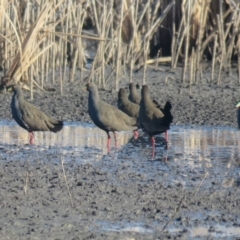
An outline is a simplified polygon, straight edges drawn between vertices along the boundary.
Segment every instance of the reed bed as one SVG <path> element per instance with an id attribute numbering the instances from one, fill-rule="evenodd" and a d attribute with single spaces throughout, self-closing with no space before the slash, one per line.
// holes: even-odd
<path id="1" fill-rule="evenodd" d="M 240 20 L 240 10 L 238 0 L 170 0 L 112 0 L 108 1 L 104 0 L 71 0 L 67 1 L 61 0 L 27 0 L 0 0 L 0 52 L 0 65 L 3 70 L 3 76 L 1 80 L 1 86 L 6 87 L 18 82 L 25 83 L 25 88 L 32 90 L 36 87 L 45 90 L 46 83 L 51 82 L 58 85 L 63 92 L 65 82 L 74 83 L 76 78 L 81 82 L 97 80 L 99 85 L 103 87 L 110 78 L 115 80 L 115 89 L 118 90 L 119 79 L 124 75 L 131 83 L 135 71 L 142 69 L 143 73 L 142 83 L 146 83 L 146 70 L 152 65 L 156 66 L 167 63 L 173 70 L 182 65 L 182 82 L 196 83 L 201 82 L 204 65 L 207 59 L 211 68 L 211 81 L 220 85 L 222 72 L 226 71 L 231 75 L 233 63 L 237 66 L 240 84 L 240 42 L 239 38 Z M 92 61 L 90 69 L 86 66 Z"/>

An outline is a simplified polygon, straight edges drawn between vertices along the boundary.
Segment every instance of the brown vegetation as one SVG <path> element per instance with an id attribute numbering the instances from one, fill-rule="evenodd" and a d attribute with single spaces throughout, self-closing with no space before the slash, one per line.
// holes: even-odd
<path id="1" fill-rule="evenodd" d="M 87 75 L 87 82 L 96 77 L 99 79 L 99 84 L 105 86 L 105 82 L 114 74 L 116 75 L 116 89 L 118 89 L 119 74 L 123 71 L 123 66 L 129 66 L 130 70 L 129 81 L 132 81 L 132 73 L 134 69 L 144 68 L 143 83 L 145 82 L 145 72 L 149 64 L 163 62 L 168 62 L 174 70 L 180 62 L 184 62 L 182 81 L 186 81 L 186 75 L 193 82 L 201 81 L 202 62 L 204 58 L 211 62 L 212 68 L 212 81 L 220 83 L 222 70 L 226 68 L 230 73 L 233 61 L 238 60 L 238 68 L 240 72 L 240 44 L 239 39 L 240 11 L 238 1 L 230 0 L 198 0 L 194 1 L 188 0 L 162 0 L 158 1 L 154 0 L 147 1 L 143 0 L 127 0 L 119 1 L 115 0 L 105 1 L 76 0 L 66 1 L 62 0 L 56 1 L 36 0 L 26 1 L 22 0 L 16 1 L 0 0 L 0 14 L 1 18 L 0 25 L 0 46 L 1 52 L 0 62 L 4 76 L 1 80 L 1 86 L 8 86 L 19 81 L 27 83 L 31 90 L 35 86 L 44 89 L 44 84 L 51 76 L 52 82 L 56 82 L 55 71 L 59 73 L 59 84 L 62 90 L 63 83 L 68 79 L 71 83 L 80 68 L 81 80 Z M 93 61 L 91 69 L 86 69 L 85 65 L 89 54 Z M 111 75 L 106 76 L 105 71 L 107 65 L 111 67 Z M 218 76 L 215 71 L 216 66 L 219 66 Z"/>

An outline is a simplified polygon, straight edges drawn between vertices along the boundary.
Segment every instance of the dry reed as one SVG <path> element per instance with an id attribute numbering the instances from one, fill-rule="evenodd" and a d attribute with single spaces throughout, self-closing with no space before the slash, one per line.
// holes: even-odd
<path id="1" fill-rule="evenodd" d="M 207 0 L 190 1 L 183 0 L 175 1 L 159 0 L 161 1 L 126 0 L 118 1 L 114 0 L 108 1 L 72 0 L 68 1 L 60 0 L 49 1 L 45 0 L 33 1 L 14 1 L 0 0 L 0 42 L 1 52 L 0 63 L 5 76 L 1 79 L 1 86 L 7 86 L 20 81 L 29 85 L 31 90 L 31 97 L 33 97 L 33 88 L 37 87 L 42 89 L 51 78 L 53 83 L 58 84 L 62 93 L 66 82 L 74 82 L 76 76 L 80 74 L 80 82 L 87 76 L 87 81 L 91 81 L 98 77 L 98 83 L 104 87 L 108 79 L 115 73 L 115 87 L 117 91 L 120 78 L 128 65 L 129 67 L 129 81 L 132 82 L 134 70 L 143 68 L 143 83 L 146 83 L 146 70 L 150 64 L 158 64 L 162 62 L 170 62 L 173 69 L 177 67 L 179 62 L 184 62 L 182 81 L 189 79 L 189 83 L 201 82 L 202 60 L 207 54 L 212 67 L 211 80 L 220 84 L 223 70 L 228 69 L 230 75 L 232 59 L 239 59 L 240 53 L 239 41 L 240 13 L 239 5 L 233 1 Z M 171 43 L 169 47 L 169 56 L 158 57 L 159 49 L 155 49 L 158 59 L 149 59 L 149 55 L 151 40 L 155 37 L 157 45 L 161 47 L 161 43 L 165 41 L 166 29 L 171 34 Z M 94 59 L 90 69 L 84 68 L 89 59 Z M 106 67 L 110 68 L 110 74 L 106 75 Z"/>
<path id="2" fill-rule="evenodd" d="M 74 207 L 72 198 L 71 193 L 69 187 L 69 186 L 66 175 L 64 165 L 64 159 L 65 158 L 61 157 L 61 164 L 63 172 L 63 174 L 66 185 L 68 192 L 69 197 L 71 204 L 72 207 Z"/>

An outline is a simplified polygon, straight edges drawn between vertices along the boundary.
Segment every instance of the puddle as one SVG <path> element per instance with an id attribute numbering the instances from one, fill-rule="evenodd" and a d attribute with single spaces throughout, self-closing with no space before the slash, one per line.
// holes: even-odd
<path id="1" fill-rule="evenodd" d="M 100 221 L 96 223 L 96 224 L 98 228 L 104 231 L 124 232 L 129 232 L 146 233 L 153 233 L 153 229 L 152 229 L 142 222 L 116 222 L 112 224 L 110 222 L 104 221 Z"/>
<path id="2" fill-rule="evenodd" d="M 112 137 L 111 145 L 112 158 L 117 160 L 113 167 L 116 169 L 121 164 L 128 164 L 128 171 L 137 172 L 141 174 L 146 174 L 146 178 L 159 178 L 159 171 L 163 171 L 168 182 L 175 184 L 178 183 L 187 186 L 187 181 L 193 177 L 198 184 L 205 172 L 212 172 L 214 168 L 214 181 L 221 180 L 222 187 L 231 187 L 240 185 L 239 171 L 240 159 L 240 134 L 236 129 L 224 127 L 218 128 L 208 127 L 189 128 L 191 127 L 173 127 L 169 133 L 169 149 L 165 150 L 165 143 L 162 137 L 157 137 L 157 148 L 156 156 L 150 165 L 145 162 L 151 160 L 151 151 L 150 141 L 148 137 L 141 132 L 138 141 L 134 141 L 132 132 L 121 132 L 117 133 L 118 143 L 118 151 L 114 151 L 114 138 Z M 81 123 L 66 123 L 63 129 L 60 133 L 56 134 L 48 132 L 35 132 L 35 144 L 33 148 L 28 145 L 28 133 L 13 122 L 0 122 L 0 133 L 1 131 L 0 145 L 13 151 L 18 151 L 18 158 L 21 154 L 21 148 L 25 148 L 34 151 L 60 151 L 67 159 L 80 156 L 87 161 L 94 158 L 94 160 L 103 160 L 107 155 L 107 149 L 106 145 L 107 139 L 106 133 L 91 124 Z M 170 167 L 179 167 L 178 175 L 173 180 L 172 175 L 167 173 Z M 144 168 L 131 163 L 131 159 L 137 159 L 144 164 Z M 167 165 L 159 164 L 163 159 L 167 159 Z"/>
<path id="3" fill-rule="evenodd" d="M 70 147 L 95 147 L 100 149 L 103 151 L 103 155 L 107 153 L 106 143 L 107 137 L 106 133 L 90 124 L 84 123 L 76 123 L 66 123 L 62 131 L 58 133 L 44 132 L 34 132 L 35 137 L 35 141 L 34 146 L 45 147 L 53 146 L 65 148 Z M 29 141 L 29 135 L 27 131 L 21 128 L 13 122 L 0 122 L 0 131 L 1 133 L 0 144 L 6 144 L 13 145 L 11 144 L 20 145 L 28 145 Z M 128 141 L 132 136 L 132 132 L 121 132 L 117 134 L 118 142 L 120 147 L 128 142 Z M 114 137 L 111 143 L 114 147 Z"/>
<path id="4" fill-rule="evenodd" d="M 198 226 L 190 228 L 188 227 L 184 228 L 180 228 L 170 227 L 166 230 L 164 231 L 167 231 L 173 235 L 177 235 L 180 232 L 185 232 L 191 239 L 193 238 L 195 239 L 201 237 L 212 237 L 217 238 L 236 237 L 240 235 L 240 227 L 228 226 L 217 224 L 218 225 L 206 226 Z M 151 234 L 158 230 L 160 232 L 163 227 L 164 226 L 156 222 L 151 222 L 151 224 L 147 224 L 143 222 L 135 222 L 131 221 L 127 222 L 115 222 L 113 223 L 105 221 L 100 221 L 96 223 L 95 222 L 96 227 L 100 230 L 102 231 L 123 232 L 131 232 L 145 234 Z"/>
<path id="5" fill-rule="evenodd" d="M 218 237 L 222 238 L 231 237 L 235 237 L 240 236 L 240 227 L 229 227 L 222 225 L 214 225 L 216 226 L 211 226 L 207 227 L 201 226 L 194 228 L 190 230 L 190 236 L 195 238 L 198 237 L 212 237 L 216 238 Z"/>
<path id="6" fill-rule="evenodd" d="M 240 176 L 239 172 L 240 160 L 240 133 L 237 129 L 226 127 L 179 127 L 173 126 L 169 132 L 169 149 L 165 150 L 166 145 L 163 137 L 159 136 L 156 139 L 157 144 L 156 153 L 156 157 L 152 160 L 151 155 L 152 150 L 149 138 L 141 132 L 138 140 L 133 140 L 133 132 L 121 132 L 117 133 L 118 143 L 118 150 L 114 146 L 114 139 L 112 135 L 111 148 L 110 154 L 107 153 L 107 137 L 105 132 L 91 124 L 76 122 L 70 123 L 66 123 L 62 131 L 56 134 L 48 132 L 35 132 L 35 144 L 33 147 L 28 145 L 29 138 L 28 133 L 13 122 L 2 121 L 0 124 L 0 149 L 1 147 L 0 156 L 6 156 L 11 151 L 11 159 L 26 158 L 26 153 L 22 150 L 27 149 L 35 154 L 36 150 L 42 153 L 40 154 L 58 153 L 64 157 L 66 162 L 72 160 L 85 163 L 108 159 L 112 160 L 106 164 L 106 169 L 115 174 L 117 182 L 117 172 L 120 176 L 122 168 L 129 173 L 129 180 L 135 180 L 138 175 L 141 175 L 144 181 L 154 179 L 162 182 L 162 177 L 165 185 L 180 184 L 186 187 L 196 187 L 202 180 L 204 175 L 207 174 L 207 180 L 203 186 L 209 188 L 219 187 L 219 183 L 223 188 L 236 187 L 240 187 Z M 176 172 L 173 179 L 172 171 Z M 133 159 L 139 159 L 137 164 Z"/>

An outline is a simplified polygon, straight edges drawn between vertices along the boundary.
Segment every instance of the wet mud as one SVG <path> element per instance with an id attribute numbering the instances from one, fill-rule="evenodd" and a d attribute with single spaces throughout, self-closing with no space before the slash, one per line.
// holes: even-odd
<path id="1" fill-rule="evenodd" d="M 167 150 L 162 136 L 157 137 L 156 155 L 153 159 L 150 139 L 140 131 L 140 139 L 134 140 L 131 132 L 118 133 L 119 149 L 114 148 L 114 141 L 109 155 L 106 149 L 106 134 L 92 125 L 87 112 L 87 92 L 83 91 L 84 83 L 79 81 L 70 87 L 66 84 L 62 97 L 56 85 L 56 92 L 51 93 L 47 92 L 36 93 L 32 102 L 49 114 L 65 121 L 64 130 L 58 134 L 46 133 L 36 133 L 36 145 L 28 146 L 28 134 L 12 121 L 10 110 L 11 93 L 0 94 L 1 105 L 0 110 L 0 180 L 0 204 L 1 208 L 0 231 L 2 239 L 207 239 L 236 239 L 240 233 L 240 192 L 239 188 L 240 140 L 237 128 L 235 106 L 239 99 L 237 79 L 226 77 L 221 85 L 212 85 L 207 81 L 203 84 L 198 84 L 191 87 L 180 83 L 176 80 L 165 81 L 167 73 L 151 71 L 148 80 L 153 97 L 161 103 L 167 100 L 172 101 L 174 122 L 169 134 L 169 146 Z M 100 90 L 100 97 L 115 105 L 118 94 L 109 90 Z M 127 86 L 126 82 L 122 81 L 119 86 Z M 111 89 L 111 85 L 107 84 L 107 89 Z"/>
<path id="2" fill-rule="evenodd" d="M 36 143 L 33 147 L 28 145 L 28 134 L 12 122 L 6 122 L 1 122 L 0 127 L 3 137 L 0 142 L 1 150 L 0 154 L 1 162 L 0 172 L 1 182 L 1 234 L 7 239 L 130 239 L 168 239 L 213 237 L 224 238 L 237 236 L 240 230 L 239 207 L 239 153 L 240 138 L 234 128 L 179 127 L 173 126 L 169 136 L 169 149 L 165 149 L 163 138 L 157 136 L 157 144 L 156 157 L 152 159 L 150 140 L 141 131 L 139 139 L 135 140 L 130 132 L 118 133 L 119 148 L 117 150 L 112 143 L 111 153 L 107 154 L 106 139 L 106 134 L 90 124 L 68 123 L 60 134 L 46 133 L 36 133 Z"/>
<path id="3" fill-rule="evenodd" d="M 211 81 L 209 72 L 208 70 L 199 83 L 191 83 L 187 82 L 183 83 L 180 81 L 181 77 L 181 69 L 177 69 L 175 73 L 166 67 L 159 71 L 148 70 L 146 74 L 146 82 L 149 86 L 151 95 L 153 99 L 157 100 L 160 105 L 164 106 L 166 99 L 172 103 L 173 125 L 200 125 L 223 126 L 228 126 L 237 127 L 236 114 L 236 105 L 240 100 L 240 86 L 236 69 L 232 71 L 232 75 L 223 72 L 220 85 Z M 30 95 L 28 91 L 25 91 L 26 98 L 35 104 L 42 110 L 52 116 L 65 121 L 74 121 L 91 122 L 87 110 L 87 104 L 88 94 L 85 88 L 86 83 L 77 78 L 74 83 L 64 82 L 62 88 L 63 90 L 61 95 L 59 82 L 53 84 L 49 82 L 44 85 L 47 89 L 54 89 L 55 91 L 38 91 L 34 93 L 34 99 L 30 100 Z M 117 106 L 117 92 L 114 91 L 115 85 L 114 78 L 106 83 L 105 90 L 100 83 L 99 94 L 101 99 L 113 105 Z M 0 119 L 12 120 L 9 106 L 11 101 L 12 93 L 0 93 Z M 133 81 L 142 85 L 142 79 L 143 73 L 140 71 L 134 74 Z M 123 75 L 119 83 L 119 87 L 128 87 L 128 75 Z"/>

